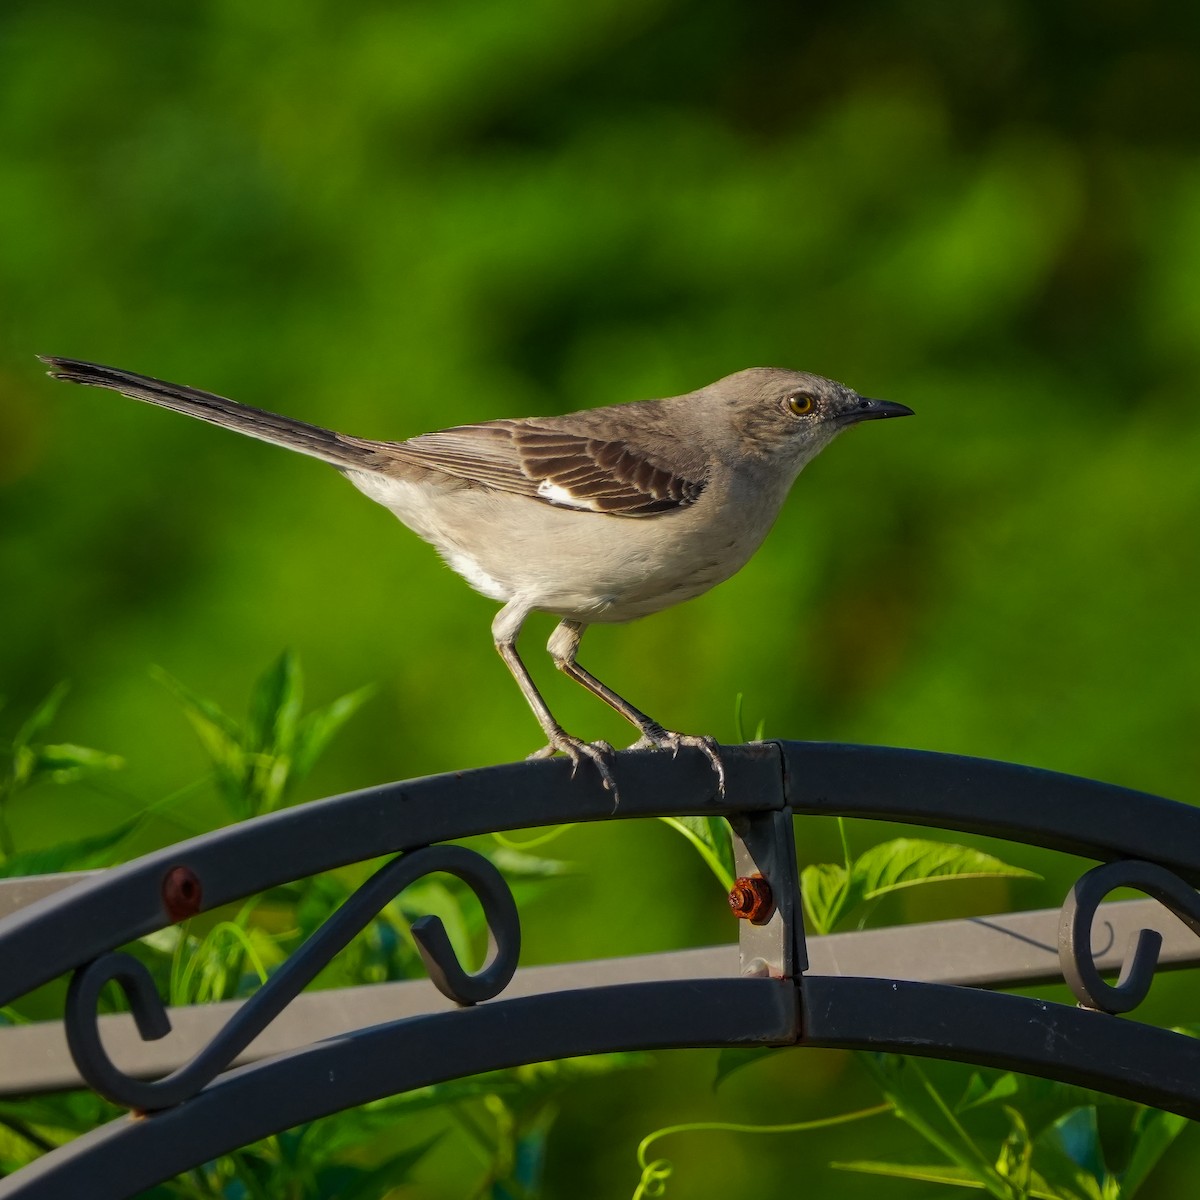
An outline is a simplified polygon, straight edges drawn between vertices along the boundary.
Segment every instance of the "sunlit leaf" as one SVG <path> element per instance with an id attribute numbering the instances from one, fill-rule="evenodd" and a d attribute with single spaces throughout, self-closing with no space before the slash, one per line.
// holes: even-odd
<path id="1" fill-rule="evenodd" d="M 871 847 L 856 859 L 854 865 L 854 891 L 859 892 L 865 900 L 874 899 L 900 889 L 937 881 L 972 878 L 1041 878 L 1034 872 L 1008 864 L 996 857 L 970 847 L 922 839 L 900 838 Z"/>
<path id="2" fill-rule="evenodd" d="M 801 872 L 801 893 L 808 925 L 819 935 L 825 935 L 832 931 L 841 917 L 862 899 L 861 891 L 856 894 L 852 891 L 853 879 L 841 864 L 822 863 L 806 866 Z"/>
<path id="3" fill-rule="evenodd" d="M 1028 1130 L 1020 1112 L 1011 1106 L 1005 1106 L 1004 1110 L 1010 1121 L 1010 1131 L 1001 1144 L 995 1163 L 995 1168 L 998 1175 L 1012 1186 L 1017 1196 L 1022 1196 L 1028 1193 L 1032 1177 L 1032 1159 L 1033 1149 Z"/>
<path id="4" fill-rule="evenodd" d="M 1001 1075 L 989 1085 L 978 1072 L 973 1072 L 963 1095 L 955 1108 L 955 1112 L 963 1112 L 1012 1097 L 1019 1090 L 1019 1082 L 1017 1076 L 1011 1072 Z"/>

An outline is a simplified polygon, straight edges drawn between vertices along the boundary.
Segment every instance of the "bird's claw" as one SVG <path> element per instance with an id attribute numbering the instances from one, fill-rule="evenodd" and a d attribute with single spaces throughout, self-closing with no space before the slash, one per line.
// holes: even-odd
<path id="1" fill-rule="evenodd" d="M 531 760 L 551 757 L 558 753 L 564 754 L 572 763 L 571 776 L 573 780 L 582 759 L 587 758 L 595 765 L 604 789 L 613 793 L 614 802 L 619 802 L 619 794 L 616 782 L 611 771 L 610 760 L 615 751 L 611 745 L 603 741 L 589 743 L 564 732 L 560 731 L 551 737 L 550 743 L 527 757 Z"/>
<path id="2" fill-rule="evenodd" d="M 677 755 L 680 748 L 695 748 L 700 750 L 708 759 L 717 777 L 719 795 L 724 797 L 726 786 L 726 775 L 718 744 L 712 736 L 684 734 L 658 728 L 643 731 L 642 736 L 629 748 L 633 750 L 648 749 L 666 749 L 671 751 L 673 756 Z"/>

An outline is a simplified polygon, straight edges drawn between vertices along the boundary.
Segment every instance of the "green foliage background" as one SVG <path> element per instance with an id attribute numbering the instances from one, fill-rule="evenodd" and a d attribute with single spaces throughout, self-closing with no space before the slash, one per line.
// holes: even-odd
<path id="1" fill-rule="evenodd" d="M 538 745 L 537 729 L 489 643 L 490 604 L 451 575 L 426 546 L 318 464 L 111 395 L 51 385 L 33 354 L 82 356 L 198 385 L 356 434 L 400 438 L 439 426 L 676 393 L 751 364 L 803 366 L 914 407 L 917 419 L 857 430 L 808 469 L 762 553 L 709 597 L 628 627 L 591 631 L 582 660 L 666 724 L 732 739 L 735 693 L 770 735 L 890 743 L 1012 759 L 1191 799 L 1200 770 L 1200 642 L 1193 631 L 1200 519 L 1200 10 L 1187 3 L 897 3 L 757 7 L 724 0 L 358 2 L 6 2 L 0 13 L 0 683 L 9 724 L 67 676 L 64 735 L 124 756 L 129 768 L 101 789 L 27 793 L 11 820 L 20 847 L 105 831 L 204 772 L 202 751 L 148 668 L 153 663 L 232 708 L 284 645 L 298 649 L 317 703 L 376 680 L 381 688 L 304 785 L 305 798 L 401 777 L 515 759 Z M 780 1059 L 710 1094 L 711 1058 L 678 1054 L 653 1073 L 602 1081 L 566 1108 L 552 1144 L 550 1180 L 621 1191 L 637 1139 L 656 1125 L 738 1109 L 738 1119 L 797 1120 L 871 1101 L 871 1086 L 839 1055 Z M 732 936 L 709 876 L 680 839 L 661 827 L 574 830 L 557 848 L 581 866 L 554 909 L 527 922 L 527 961 L 662 949 Z M 722 1194 L 754 1167 L 763 1195 L 834 1158 L 889 1157 L 904 1131 L 877 1123 L 774 1144 L 705 1137 L 679 1151 L 678 1193 Z M 542 660 L 550 620 L 531 622 L 526 653 L 569 729 L 619 741 L 622 725 Z M 986 911 L 1011 900 L 1004 884 L 984 884 L 897 901 L 891 917 Z M 132 851 L 201 829 L 221 810 L 214 791 L 165 810 Z M 1010 887 L 1018 905 L 1057 904 L 1075 868 L 1048 855 L 1006 853 L 1048 879 Z M 1185 1135 L 1142 1195 L 1179 1195 L 1200 1148 Z M 924 1195 L 921 1186 L 820 1175 L 837 1195 Z M 1185 1020 L 1179 981 L 1159 981 L 1151 1015 Z M 455 1186 L 450 1144 L 429 1157 L 431 1188 Z M 804 857 L 837 859 L 834 835 L 819 830 Z M 643 914 L 646 876 L 671 900 Z"/>

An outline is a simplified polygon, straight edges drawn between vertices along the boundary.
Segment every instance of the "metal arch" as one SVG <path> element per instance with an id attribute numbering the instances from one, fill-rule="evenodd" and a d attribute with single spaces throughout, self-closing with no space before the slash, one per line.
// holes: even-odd
<path id="1" fill-rule="evenodd" d="M 1200 1120 L 1200 1039 L 1102 1013 L 1034 999 L 955 986 L 868 978 L 804 976 L 803 1029 L 799 1045 L 897 1052 L 1010 1069 L 1102 1091 Z"/>
<path id="2" fill-rule="evenodd" d="M 412 1018 L 361 1030 L 227 1073 L 183 1105 L 135 1119 L 122 1117 L 47 1154 L 0 1182 L 0 1199 L 59 1200 L 65 1196 L 86 1196 L 91 1200 L 120 1200 L 237 1147 L 279 1131 L 355 1105 L 460 1076 L 550 1059 L 620 1050 L 792 1043 L 798 1027 L 797 991 L 792 981 L 734 979 L 675 981 L 578 990 L 491 1003 L 460 1011 Z"/>
<path id="3" fill-rule="evenodd" d="M 884 748 L 781 743 L 723 749 L 730 785 L 718 797 L 707 760 L 699 752 L 620 754 L 615 766 L 623 800 L 618 811 L 596 780 L 566 781 L 567 763 L 519 764 L 395 784 L 301 806 L 197 838 L 83 882 L 0 921 L 0 1003 L 136 937 L 189 915 L 334 866 L 471 834 L 550 823 L 689 813 L 734 816 L 740 862 L 788 898 L 743 946 L 750 970 L 777 976 L 591 988 L 492 1003 L 463 1013 L 430 1015 L 373 1026 L 230 1072 L 176 1107 L 98 1129 L 0 1182 L 0 1196 L 127 1195 L 247 1141 L 351 1105 L 459 1075 L 548 1058 L 618 1049 L 771 1043 L 897 1050 L 1012 1068 L 1083 1084 L 1200 1119 L 1200 1044 L 1163 1030 L 1034 1000 L 893 980 L 795 975 L 806 953 L 801 930 L 789 927 L 796 886 L 790 812 L 868 816 L 962 829 L 1103 859 L 1137 856 L 1168 866 L 1189 882 L 1200 879 L 1200 809 L 1088 780 L 983 760 Z M 84 969 L 77 994 L 90 997 L 98 980 L 125 976 L 147 1037 L 161 1034 L 161 1004 L 142 993 L 144 981 L 121 963 Z M 214 1044 L 181 1072 L 203 1079 Z M 447 976 L 455 971 L 434 936 L 430 955 Z M 155 1089 L 176 1079 L 150 1084 L 150 1108 L 179 1099 Z"/>
<path id="4" fill-rule="evenodd" d="M 797 989 L 791 982 L 757 978 L 630 984 L 498 1001 L 470 1010 L 406 1019 L 344 1035 L 224 1075 L 185 1104 L 134 1120 L 121 1118 L 45 1155 L 0 1184 L 0 1200 L 57 1200 L 64 1195 L 86 1195 L 92 1200 L 120 1200 L 243 1144 L 354 1105 L 456 1077 L 542 1060 L 622 1049 L 657 1049 L 767 1044 L 883 1050 L 997 1066 L 1095 1088 L 1200 1120 L 1200 1041 L 1099 1013 L 1031 999 L 954 987 L 877 979 L 810 976 L 803 980 L 803 1027 L 798 1031 Z"/>
<path id="5" fill-rule="evenodd" d="M 1193 884 L 1200 882 L 1200 809 L 1154 796 L 1068 775 L 980 759 L 892 748 L 783 741 L 722 748 L 728 787 L 718 796 L 710 763 L 700 751 L 620 753 L 612 765 L 622 796 L 618 809 L 592 772 L 570 779 L 570 764 L 563 760 L 510 764 L 389 784 L 290 808 L 183 842 L 79 883 L 0 920 L 0 1006 L 77 966 L 180 919 L 164 894 L 171 875 L 182 867 L 201 884 L 196 913 L 350 862 L 477 834 L 550 824 L 678 814 L 726 815 L 779 811 L 876 817 L 981 833 L 1101 859 L 1135 857 L 1162 863 Z"/>
<path id="6" fill-rule="evenodd" d="M 877 746 L 778 741 L 783 760 L 787 801 L 796 813 L 877 818 L 988 835 L 1106 861 L 1133 858 L 1161 863 L 1194 885 L 1200 885 L 1200 808 L 1111 784 L 1033 767 L 949 754 Z"/>
<path id="7" fill-rule="evenodd" d="M 779 753 L 772 744 L 722 748 L 727 780 L 725 795 L 718 795 L 711 764 L 701 751 L 621 753 L 612 766 L 621 794 L 618 810 L 594 771 L 571 778 L 571 764 L 564 759 L 510 764 L 396 782 L 295 806 L 180 842 L 52 894 L 0 920 L 0 1007 L 80 964 L 182 919 L 166 893 L 180 869 L 197 883 L 198 902 L 183 915 L 190 915 L 344 865 L 477 834 L 555 824 L 675 814 L 729 815 L 783 807 Z"/>

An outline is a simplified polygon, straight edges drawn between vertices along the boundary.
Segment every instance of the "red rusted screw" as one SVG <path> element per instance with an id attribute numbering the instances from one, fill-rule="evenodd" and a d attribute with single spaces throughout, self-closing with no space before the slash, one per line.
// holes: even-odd
<path id="1" fill-rule="evenodd" d="M 774 909 L 772 892 L 769 883 L 760 874 L 738 878 L 729 894 L 730 908 L 736 917 L 756 923 L 763 923 L 770 917 Z"/>
<path id="2" fill-rule="evenodd" d="M 161 889 L 162 900 L 169 916 L 176 923 L 196 914 L 200 909 L 203 895 L 201 881 L 194 871 L 185 866 L 176 866 L 168 871 L 164 877 Z"/>

